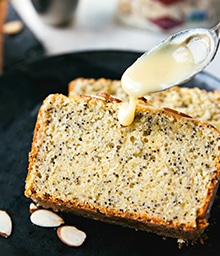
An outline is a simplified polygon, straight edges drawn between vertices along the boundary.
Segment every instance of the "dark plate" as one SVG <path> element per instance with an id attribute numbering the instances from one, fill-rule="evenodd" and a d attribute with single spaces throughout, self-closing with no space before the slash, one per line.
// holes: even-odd
<path id="1" fill-rule="evenodd" d="M 0 186 L 0 209 L 4 209 L 11 215 L 13 222 L 13 234 L 7 239 L 0 237 L 0 255 L 16 255 L 20 256 L 29 255 L 35 256 L 44 255 L 113 255 L 169 255 L 196 256 L 219 255 L 220 249 L 219 237 L 220 233 L 220 204 L 217 198 L 214 204 L 210 221 L 210 225 L 206 232 L 208 239 L 203 246 L 199 243 L 193 246 L 185 246 L 180 250 L 177 245 L 176 240 L 169 238 L 165 240 L 156 235 L 104 223 L 66 214 L 62 214 L 68 224 L 72 224 L 85 231 L 88 237 L 85 242 L 80 248 L 71 248 L 66 246 L 57 238 L 55 229 L 47 229 L 34 226 L 29 220 L 29 208 L 30 200 L 24 197 L 24 188 L 27 171 L 27 159 L 30 149 L 37 112 L 42 101 L 49 93 L 62 93 L 67 94 L 67 85 L 70 80 L 80 76 L 85 77 L 120 79 L 122 72 L 141 54 L 134 52 L 112 51 L 90 51 L 40 59 L 18 66 L 4 74 L 0 79 Z M 203 88 L 207 90 L 220 89 L 220 81 L 204 73 L 200 74 L 184 86 Z"/>

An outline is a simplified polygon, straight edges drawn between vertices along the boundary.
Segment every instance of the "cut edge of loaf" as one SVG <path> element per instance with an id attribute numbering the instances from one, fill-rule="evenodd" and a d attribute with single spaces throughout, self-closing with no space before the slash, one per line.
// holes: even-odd
<path id="1" fill-rule="evenodd" d="M 128 97 L 125 94 L 124 90 L 122 89 L 121 84 L 119 80 L 114 80 L 103 78 L 102 77 L 97 79 L 91 78 L 87 78 L 79 77 L 69 82 L 68 87 L 68 97 L 73 97 L 81 95 L 94 95 L 94 96 L 100 93 L 100 92 L 104 92 L 109 94 L 116 98 L 123 100 L 124 100 Z"/>
<path id="2" fill-rule="evenodd" d="M 209 184 L 207 196 L 203 206 L 197 213 L 196 226 L 185 225 L 176 227 L 176 221 L 166 223 L 156 218 L 146 218 L 142 219 L 138 213 L 132 212 L 125 212 L 118 209 L 110 209 L 103 207 L 99 207 L 95 204 L 84 204 L 73 200 L 72 202 L 61 200 L 49 194 L 43 194 L 37 193 L 34 189 L 34 177 L 32 177 L 33 168 L 37 163 L 37 156 L 39 149 L 36 145 L 36 142 L 40 128 L 40 123 L 44 113 L 44 104 L 53 104 L 57 97 L 64 105 L 77 103 L 84 101 L 85 103 L 105 105 L 109 104 L 112 105 L 121 105 L 109 98 L 109 99 L 98 97 L 98 98 L 90 96 L 73 97 L 71 100 L 65 96 L 56 94 L 48 96 L 44 101 L 44 102 L 40 109 L 35 128 L 33 141 L 32 145 L 32 149 L 29 155 L 29 168 L 26 182 L 25 195 L 31 198 L 40 205 L 47 208 L 51 208 L 55 210 L 63 210 L 98 220 L 118 224 L 136 229 L 153 232 L 164 236 L 168 236 L 182 239 L 188 241 L 196 241 L 208 225 L 207 219 L 209 216 L 209 210 L 213 202 L 217 187 L 220 173 L 219 155 L 216 164 L 216 170 L 213 174 L 211 185 Z M 190 118 L 183 116 L 174 110 L 166 109 L 160 109 L 139 104 L 137 107 L 137 112 L 152 111 L 160 113 L 170 117 L 175 120 L 176 119 L 187 122 L 189 121 L 208 129 L 214 133 L 218 133 L 220 138 L 220 133 L 212 126 Z"/>
<path id="3" fill-rule="evenodd" d="M 210 123 L 220 130 L 220 92 L 216 90 L 207 92 L 206 90 L 195 87 L 194 88 L 182 87 L 175 86 L 166 90 L 148 94 L 145 97 L 146 102 L 148 105 L 152 105 L 156 107 L 165 107 L 173 109 L 186 114 L 202 121 Z M 85 78 L 81 77 L 73 80 L 69 82 L 68 87 L 68 95 L 70 98 L 78 95 L 82 95 L 86 94 L 90 95 L 94 95 L 106 92 L 114 97 L 118 98 L 124 101 L 128 101 L 128 95 L 123 91 L 120 80 L 114 80 L 102 78 L 95 79 L 93 78 Z"/>

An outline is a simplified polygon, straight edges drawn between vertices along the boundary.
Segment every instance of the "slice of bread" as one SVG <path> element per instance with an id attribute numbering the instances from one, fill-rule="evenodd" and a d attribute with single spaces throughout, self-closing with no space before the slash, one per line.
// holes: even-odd
<path id="1" fill-rule="evenodd" d="M 45 207 L 50 207 L 56 210 L 63 210 L 100 220 L 185 240 L 196 240 L 208 225 L 208 219 L 211 207 L 216 191 L 220 174 L 220 132 L 210 125 L 182 115 L 173 110 L 158 108 L 141 104 L 137 105 L 135 121 L 129 126 L 125 127 L 118 122 L 118 112 L 122 103 L 112 98 L 106 98 L 87 96 L 78 96 L 70 98 L 59 94 L 47 96 L 40 108 L 36 124 L 31 151 L 29 155 L 29 169 L 26 181 L 25 195 Z"/>
<path id="2" fill-rule="evenodd" d="M 168 107 L 187 114 L 202 121 L 210 123 L 220 130 L 220 92 L 216 90 L 217 91 L 208 92 L 204 90 L 197 88 L 188 88 L 174 87 L 167 90 L 154 93 L 146 95 L 146 99 L 153 105 L 159 107 Z M 102 91 L 106 92 L 120 99 L 124 100 L 128 100 L 128 95 L 123 91 L 120 80 L 112 80 L 103 78 L 95 79 L 77 78 L 69 83 L 69 97 L 76 95 L 90 94 L 94 95 Z"/>

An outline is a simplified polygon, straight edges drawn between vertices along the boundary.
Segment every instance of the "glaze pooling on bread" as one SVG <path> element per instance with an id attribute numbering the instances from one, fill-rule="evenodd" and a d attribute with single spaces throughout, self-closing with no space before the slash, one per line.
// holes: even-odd
<path id="1" fill-rule="evenodd" d="M 210 123 L 220 130 L 220 92 L 216 90 L 216 91 L 207 92 L 198 88 L 188 88 L 174 87 L 167 90 L 149 94 L 146 97 L 149 103 L 157 107 L 168 107 L 187 114 L 192 117 L 200 120 L 206 122 Z M 124 101 L 128 101 L 128 96 L 123 90 L 121 86 L 121 82 L 118 80 L 103 79 L 105 78 L 95 79 L 78 78 L 69 82 L 69 97 L 73 97 L 77 95 L 90 94 L 94 95 L 100 92 L 100 91 L 104 91 Z"/>
<path id="2" fill-rule="evenodd" d="M 26 182 L 26 189 L 25 194 L 42 205 L 62 210 L 67 210 L 94 218 L 121 224 L 140 229 L 187 240 L 195 240 L 207 226 L 208 210 L 212 203 L 220 174 L 219 163 L 220 133 L 210 125 L 182 116 L 176 112 L 138 104 L 135 119 L 131 126 L 125 127 L 121 126 L 117 118 L 118 111 L 121 103 L 114 101 L 86 96 L 70 98 L 61 95 L 50 95 L 44 102 L 40 109 L 36 125 L 32 147 L 29 157 L 29 170 Z"/>

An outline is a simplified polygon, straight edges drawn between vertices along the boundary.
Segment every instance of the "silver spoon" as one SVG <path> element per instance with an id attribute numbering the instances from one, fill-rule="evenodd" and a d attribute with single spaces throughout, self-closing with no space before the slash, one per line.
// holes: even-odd
<path id="1" fill-rule="evenodd" d="M 185 30 L 180 32 L 173 35 L 169 38 L 168 37 L 167 42 L 177 42 L 177 43 L 181 41 L 181 37 L 186 42 L 191 50 L 194 57 L 194 61 L 196 62 L 197 66 L 195 70 L 189 74 L 188 75 L 185 79 L 180 82 L 183 83 L 189 80 L 202 70 L 207 67 L 214 58 L 218 50 L 220 37 L 220 21 L 217 25 L 212 28 L 208 29 L 204 28 L 198 28 Z M 206 36 L 208 37 L 206 38 L 210 40 L 205 40 L 206 43 L 205 48 L 201 49 L 197 49 L 197 43 L 202 41 L 202 36 Z"/>
<path id="2" fill-rule="evenodd" d="M 129 103 L 125 103 L 121 108 L 118 115 L 119 120 L 122 125 L 130 125 L 134 119 L 136 106 L 138 97 L 143 97 L 147 95 L 147 93 L 163 90 L 185 82 L 189 80 L 206 67 L 214 58 L 218 49 L 220 36 L 220 23 L 210 29 L 200 28 L 190 29 L 182 31 L 171 36 L 157 45 L 151 50 L 145 53 L 139 58 L 129 67 L 125 71 L 121 79 L 122 87 L 129 96 Z"/>
<path id="3" fill-rule="evenodd" d="M 148 93 L 166 89 L 185 82 L 189 80 L 206 67 L 214 58 L 218 49 L 220 36 L 220 22 L 216 26 L 210 29 L 202 28 L 197 28 L 184 30 L 173 35 L 156 46 L 149 51 L 145 53 L 132 64 L 124 73 L 121 80 L 123 89 L 132 97 L 142 97 Z"/>

